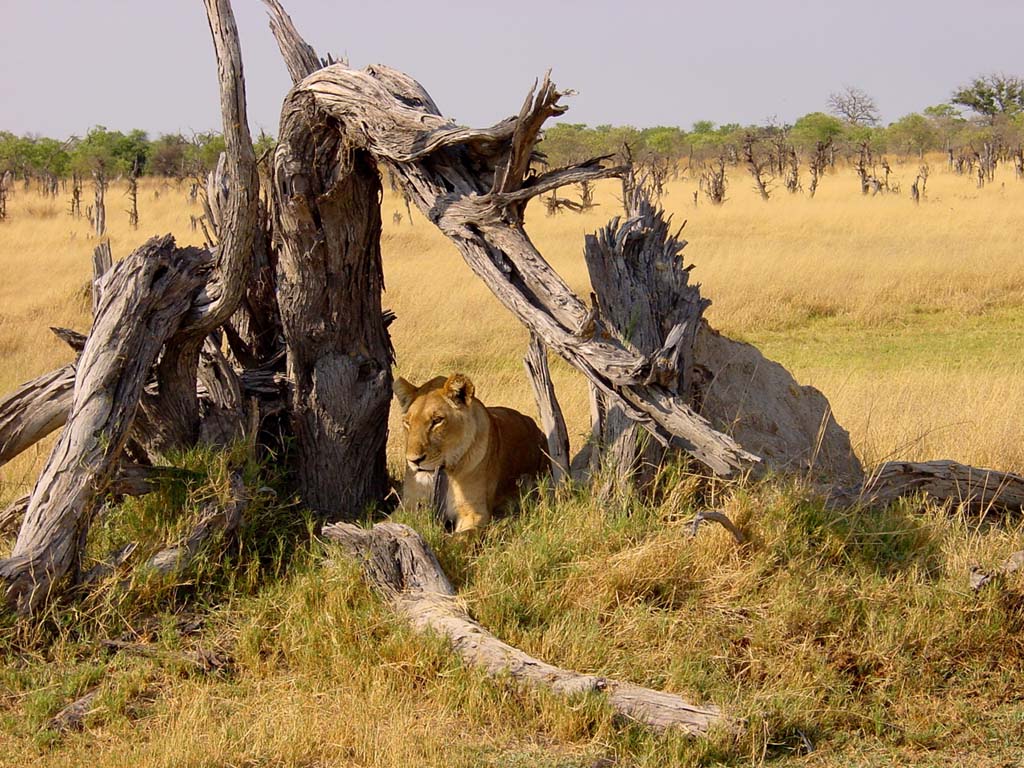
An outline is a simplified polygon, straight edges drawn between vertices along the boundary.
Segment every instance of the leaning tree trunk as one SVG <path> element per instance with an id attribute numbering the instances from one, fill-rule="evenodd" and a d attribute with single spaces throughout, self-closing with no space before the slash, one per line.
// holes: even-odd
<path id="1" fill-rule="evenodd" d="M 214 269 L 201 300 L 190 311 L 188 321 L 177 336 L 170 340 L 158 366 L 159 391 L 156 396 L 146 398 L 143 408 L 147 430 L 139 435 L 156 454 L 194 445 L 200 434 L 200 406 L 196 386 L 200 351 L 208 335 L 231 318 L 243 298 L 252 269 L 255 233 L 258 226 L 258 180 L 255 155 L 247 122 L 244 79 L 239 40 L 229 0 L 204 0 L 218 64 L 221 107 L 225 145 L 224 183 L 229 191 L 220 208 L 219 241 L 214 252 Z"/>
<path id="2" fill-rule="evenodd" d="M 5 582 L 7 599 L 22 613 L 33 611 L 61 581 L 77 568 L 81 544 L 97 501 L 113 478 L 147 379 L 165 341 L 175 332 L 190 309 L 209 268 L 208 254 L 193 248 L 177 249 L 172 237 L 151 240 L 113 268 L 107 277 L 94 325 L 77 366 L 76 384 L 68 422 L 37 482 L 10 558 L 0 562 L 0 578 Z"/>
<path id="3" fill-rule="evenodd" d="M 288 374 L 292 385 L 289 404 L 291 424 L 296 440 L 298 481 L 304 502 L 320 517 L 353 519 L 385 496 L 388 484 L 386 461 L 387 419 L 391 397 L 393 352 L 382 307 L 383 275 L 380 246 L 382 185 L 375 158 L 353 138 L 357 130 L 327 117 L 314 100 L 298 86 L 285 100 L 274 164 L 274 197 L 280 246 L 277 274 L 277 296 L 287 349 Z M 279 33 L 282 53 L 296 82 L 319 63 L 309 46 L 286 44 Z M 295 30 L 279 5 L 268 3 L 277 14 L 275 30 Z"/>

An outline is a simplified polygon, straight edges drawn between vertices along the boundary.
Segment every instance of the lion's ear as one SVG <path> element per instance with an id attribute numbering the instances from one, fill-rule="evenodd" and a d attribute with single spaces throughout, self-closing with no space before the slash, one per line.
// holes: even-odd
<path id="1" fill-rule="evenodd" d="M 475 390 L 474 386 L 470 379 L 463 374 L 457 373 L 449 377 L 444 384 L 443 393 L 445 398 L 455 407 L 463 407 L 469 404 L 474 396 Z"/>
<path id="2" fill-rule="evenodd" d="M 393 390 L 403 413 L 406 412 L 415 398 L 418 389 L 414 384 L 400 377 L 393 382 Z"/>

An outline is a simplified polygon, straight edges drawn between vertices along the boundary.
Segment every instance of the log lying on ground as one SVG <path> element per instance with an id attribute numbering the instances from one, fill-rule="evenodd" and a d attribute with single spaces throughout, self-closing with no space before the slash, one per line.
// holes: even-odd
<path id="1" fill-rule="evenodd" d="M 100 686 L 96 686 L 80 697 L 66 706 L 47 722 L 46 730 L 52 731 L 61 734 L 71 730 L 80 730 L 83 726 L 85 718 L 90 712 L 100 691 Z"/>
<path id="2" fill-rule="evenodd" d="M 0 401 L 0 465 L 4 464 L 52 432 L 65 424 L 75 382 L 75 364 L 71 363 L 26 383 Z"/>
<path id="3" fill-rule="evenodd" d="M 98 499 L 115 475 L 145 383 L 164 343 L 177 329 L 209 272 L 209 254 L 192 248 L 176 249 L 172 236 L 152 239 L 108 272 L 94 325 L 78 364 L 76 386 L 67 425 L 40 475 L 10 558 L 0 562 L 0 577 L 6 585 L 6 598 L 22 613 L 33 611 L 43 600 L 52 588 L 78 566 L 80 542 Z"/>
<path id="4" fill-rule="evenodd" d="M 161 479 L 189 475 L 188 471 L 170 467 L 150 467 L 134 465 L 124 465 L 119 470 L 117 475 L 108 488 L 108 492 L 112 497 L 131 496 L 138 496 L 150 493 Z M 29 506 L 31 495 L 24 495 L 9 504 L 4 510 L 0 511 L 0 535 L 5 535 L 17 531 Z"/>
<path id="5" fill-rule="evenodd" d="M 935 500 L 964 506 L 974 511 L 983 512 L 992 509 L 1013 512 L 1024 511 L 1024 477 L 1010 473 L 964 465 L 948 460 L 938 460 L 926 462 L 911 462 L 895 461 L 885 463 L 865 481 L 862 487 L 848 492 L 836 494 L 833 498 L 838 503 L 861 503 L 870 506 L 884 506 L 902 497 L 923 493 Z"/>
<path id="6" fill-rule="evenodd" d="M 662 442 L 674 440 L 717 474 L 730 477 L 757 464 L 759 458 L 717 431 L 688 407 L 686 400 L 647 380 L 654 362 L 600 333 L 593 310 L 571 291 L 531 243 L 523 228 L 523 214 L 528 200 L 558 187 L 617 175 L 621 169 L 602 167 L 597 160 L 537 176 L 530 167 L 544 121 L 566 110 L 558 103 L 561 95 L 547 79 L 530 93 L 518 116 L 484 129 L 461 128 L 445 119 L 421 85 L 403 73 L 379 65 L 357 71 L 337 63 L 310 74 L 286 98 L 282 113 L 282 144 L 291 132 L 288 123 L 318 126 L 325 141 L 327 125 L 354 156 L 363 150 L 390 170 L 422 213 L 451 239 L 473 271 L 486 283 L 499 300 L 550 348 L 580 370 L 608 396 L 617 400 L 634 418 L 645 421 Z M 307 66 L 316 58 L 291 25 L 277 24 L 272 28 L 293 74 L 303 63 L 292 61 L 295 51 L 303 52 Z M 277 157 L 279 189 L 285 156 L 279 146 Z"/>
<path id="7" fill-rule="evenodd" d="M 445 636 L 466 663 L 482 668 L 488 675 L 508 677 L 530 687 L 542 687 L 564 695 L 603 693 L 611 707 L 623 718 L 658 730 L 675 728 L 694 734 L 706 734 L 712 727 L 737 728 L 740 724 L 724 715 L 714 706 L 695 707 L 675 695 L 601 677 L 564 670 L 545 663 L 503 642 L 472 620 L 459 603 L 454 590 L 429 546 L 413 529 L 399 524 L 381 523 L 368 530 L 354 525 L 341 523 L 324 527 L 324 537 L 343 545 L 350 554 L 360 560 L 366 580 L 417 630 L 433 632 Z"/>

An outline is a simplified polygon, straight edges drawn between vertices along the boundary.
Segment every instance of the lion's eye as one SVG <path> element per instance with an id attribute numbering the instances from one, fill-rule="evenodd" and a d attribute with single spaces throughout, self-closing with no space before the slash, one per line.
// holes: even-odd
<path id="1" fill-rule="evenodd" d="M 436 427 L 444 422 L 444 417 L 440 416 L 432 418 L 431 424 L 431 428 Z"/>

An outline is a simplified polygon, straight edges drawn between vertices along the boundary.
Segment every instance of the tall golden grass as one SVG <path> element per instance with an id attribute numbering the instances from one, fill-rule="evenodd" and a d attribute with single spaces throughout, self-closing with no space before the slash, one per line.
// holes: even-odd
<path id="1" fill-rule="evenodd" d="M 727 202 L 719 207 L 708 204 L 687 174 L 668 184 L 663 204 L 691 242 L 683 253 L 713 303 L 708 315 L 715 327 L 759 346 L 830 398 L 837 417 L 868 464 L 891 458 L 945 458 L 1017 471 L 1024 470 L 1024 425 L 1016 415 L 1024 397 L 1024 318 L 1024 252 L 1018 237 L 1024 187 L 1002 168 L 994 182 L 979 190 L 971 177 L 951 174 L 934 158 L 925 201 L 915 206 L 906 193 L 863 197 L 850 169 L 825 176 L 814 200 L 776 188 L 770 201 L 760 200 L 743 168 L 731 169 Z M 415 381 L 458 369 L 474 378 L 483 401 L 535 411 L 521 363 L 527 334 L 463 263 L 453 246 L 415 210 L 410 219 L 398 197 L 388 192 L 383 202 L 386 303 L 399 317 L 392 327 L 399 373 Z M 19 187 L 8 202 L 9 219 L 0 224 L 0 390 L 5 391 L 69 359 L 70 353 L 47 330 L 53 324 L 86 330 L 90 321 L 87 288 L 93 239 L 87 219 L 68 216 L 66 195 L 51 200 Z M 202 212 L 187 196 L 187 185 L 146 178 L 140 186 L 140 229 L 129 229 L 123 186 L 115 184 L 107 193 L 109 235 L 115 256 L 123 256 L 153 234 L 173 233 L 180 243 L 201 243 L 201 234 L 190 230 L 190 216 Z M 583 237 L 620 213 L 617 184 L 608 181 L 597 188 L 597 207 L 585 213 L 548 216 L 537 203 L 528 209 L 528 230 L 547 259 L 581 295 L 588 295 L 588 278 L 582 256 Z M 588 427 L 585 384 L 575 372 L 556 361 L 553 376 L 576 445 Z M 28 490 L 47 445 L 0 469 L 0 501 Z M 914 162 L 895 166 L 894 179 L 907 190 L 919 166 Z M 399 454 L 397 421 L 392 425 L 391 457 Z"/>

